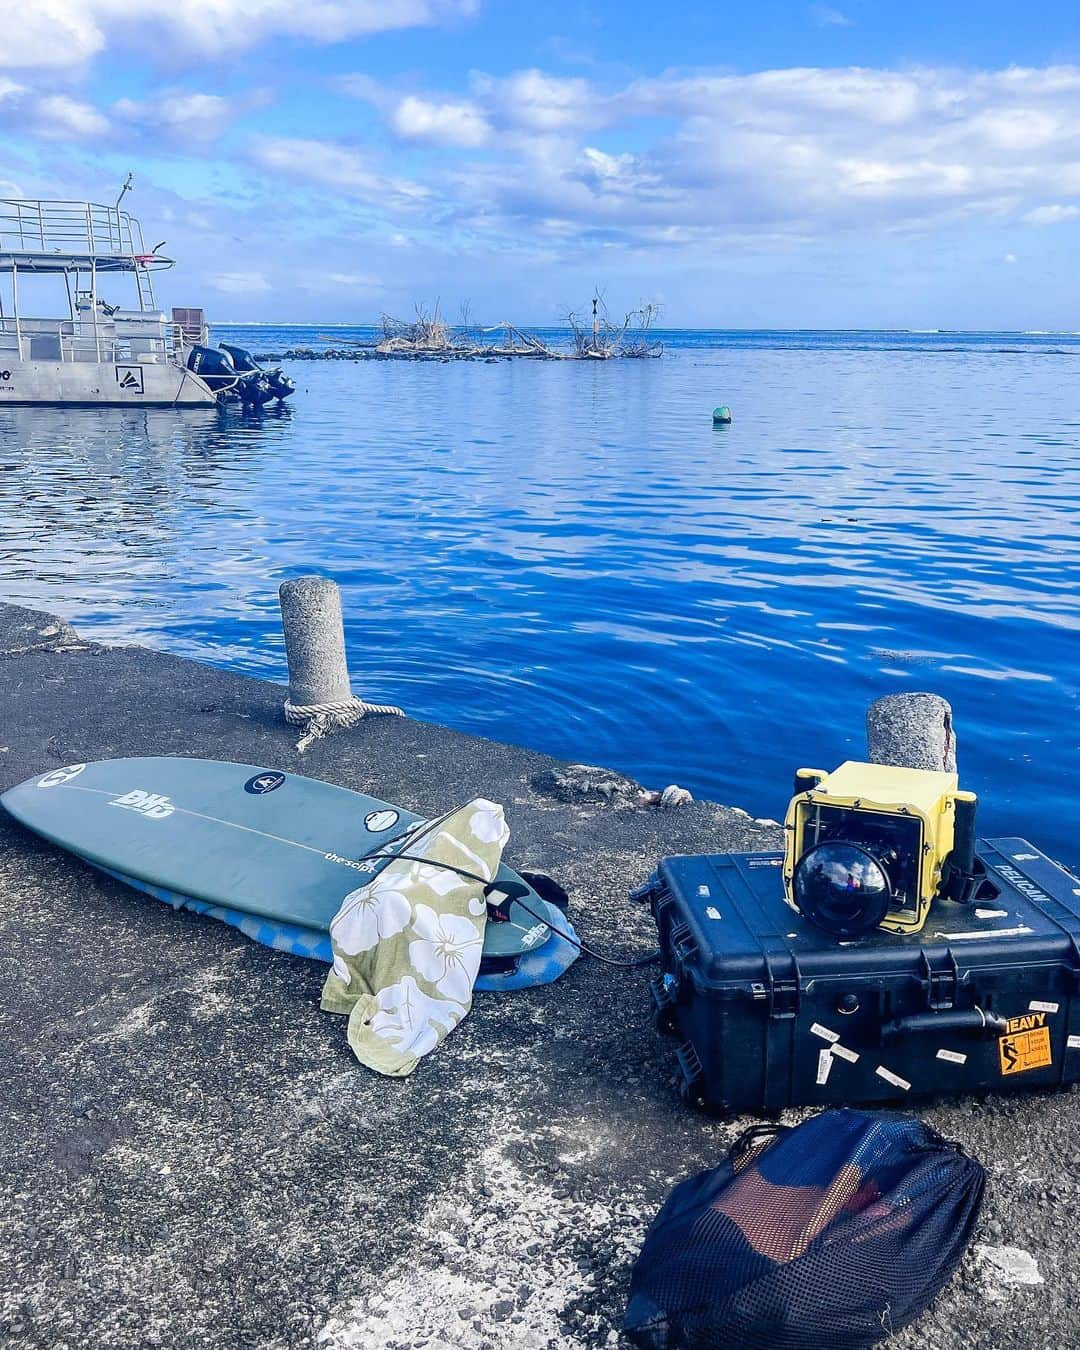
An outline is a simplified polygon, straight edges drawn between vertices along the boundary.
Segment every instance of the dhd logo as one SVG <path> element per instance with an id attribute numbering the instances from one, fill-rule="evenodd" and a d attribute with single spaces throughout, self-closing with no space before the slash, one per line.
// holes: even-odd
<path id="1" fill-rule="evenodd" d="M 112 799 L 109 804 L 132 810 L 150 819 L 162 819 L 172 815 L 176 807 L 167 796 L 136 789 Z"/>

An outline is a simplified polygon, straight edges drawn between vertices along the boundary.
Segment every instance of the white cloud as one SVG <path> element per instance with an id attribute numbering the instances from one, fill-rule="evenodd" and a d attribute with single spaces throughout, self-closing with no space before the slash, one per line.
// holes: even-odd
<path id="1" fill-rule="evenodd" d="M 822 27 L 848 27 L 852 25 L 852 20 L 840 10 L 826 5 L 815 4 L 810 7 L 810 14 L 816 24 Z"/>
<path id="2" fill-rule="evenodd" d="M 0 102 L 4 109 L 5 129 L 24 131 L 39 137 L 75 141 L 100 137 L 109 131 L 109 123 L 106 117 L 90 104 L 63 94 L 41 94 L 28 87 L 0 77 Z"/>
<path id="3" fill-rule="evenodd" d="M 526 69 L 501 78 L 476 73 L 472 79 L 473 92 L 501 125 L 539 132 L 555 132 L 579 130 L 602 124 L 610 118 L 604 109 L 605 101 L 585 79 L 556 77 L 537 69 Z"/>
<path id="4" fill-rule="evenodd" d="M 1026 212 L 1023 217 L 1024 222 L 1042 226 L 1060 223 L 1080 216 L 1080 207 L 1073 204 L 1065 205 L 1053 204 L 1038 207 Z"/>
<path id="5" fill-rule="evenodd" d="M 326 187 L 345 197 L 353 198 L 390 209 L 414 208 L 431 196 L 428 187 L 408 180 L 383 174 L 369 154 L 342 143 L 301 138 L 263 137 L 253 139 L 249 151 L 251 159 L 260 167 L 296 180 Z"/>
<path id="6" fill-rule="evenodd" d="M 0 0 L 0 26 L 5 36 L 0 52 L 0 67 L 53 69 L 80 66 L 117 42 L 127 46 L 149 47 L 151 56 L 163 40 L 172 56 L 227 57 L 278 37 L 332 43 L 389 30 L 441 23 L 467 17 L 476 11 L 478 0 L 291 0 L 188 0 L 172 5 L 150 5 L 139 0 Z"/>
<path id="7" fill-rule="evenodd" d="M 91 0 L 37 0 L 25 6 L 17 0 L 0 0 L 0 26 L 5 34 L 0 53 L 0 67 L 53 69 L 79 65 L 102 50 L 106 42 Z"/>
<path id="8" fill-rule="evenodd" d="M 1080 69 L 1067 67 L 970 72 L 935 69 L 897 71 L 852 67 L 769 70 L 745 75 L 671 72 L 607 91 L 582 80 L 558 80 L 531 69 L 502 79 L 474 76 L 472 97 L 494 129 L 495 157 L 478 158 L 453 178 L 452 190 L 474 202 L 475 217 L 489 230 L 504 221 L 567 222 L 579 230 L 608 230 L 625 239 L 676 238 L 679 231 L 799 238 L 851 229 L 911 230 L 966 216 L 1015 218 L 1028 210 L 1036 221 L 1060 218 L 1038 206 L 1047 191 L 1080 196 Z M 639 118 L 664 118 L 673 129 L 659 139 L 638 138 L 637 149 L 624 149 Z M 615 124 L 620 127 L 620 153 L 583 138 Z"/>
<path id="9" fill-rule="evenodd" d="M 315 294 L 325 294 L 342 290 L 379 291 L 383 286 L 383 280 L 375 275 L 358 272 L 341 272 L 337 271 L 323 272 L 308 271 L 297 278 L 300 289 Z"/>
<path id="10" fill-rule="evenodd" d="M 497 77 L 474 72 L 467 96 L 391 89 L 366 76 L 346 77 L 338 87 L 378 108 L 392 137 L 422 148 L 452 145 L 463 153 L 418 160 L 407 182 L 390 175 L 373 153 L 344 140 L 265 139 L 257 145 L 254 160 L 283 178 L 322 185 L 337 196 L 362 200 L 390 215 L 419 205 L 441 221 L 447 244 L 479 240 L 519 248 L 531 241 L 567 247 L 577 238 L 603 245 L 695 249 L 709 246 L 768 247 L 847 235 L 931 231 L 962 221 L 1050 224 L 1080 216 L 1080 191 L 1080 67 L 977 69 L 788 68 L 738 75 L 707 71 L 671 71 L 614 85 L 527 69 Z"/>
<path id="11" fill-rule="evenodd" d="M 251 295 L 267 293 L 272 289 L 271 283 L 263 273 L 258 271 L 237 271 L 220 273 L 209 278 L 209 283 L 213 289 L 226 294 Z"/>
<path id="12" fill-rule="evenodd" d="M 164 93 L 144 101 L 121 99 L 111 108 L 114 115 L 137 128 L 153 132 L 164 132 L 184 143 L 211 141 L 225 132 L 240 109 L 233 100 L 211 93 Z"/>
<path id="13" fill-rule="evenodd" d="M 89 104 L 62 94 L 38 97 L 33 101 L 32 120 L 33 129 L 40 135 L 61 139 L 88 139 L 103 136 L 109 129 L 109 121 L 95 108 Z"/>
<path id="14" fill-rule="evenodd" d="M 1007 264 L 1011 265 L 1017 263 L 1017 258 L 1015 254 L 1011 253 L 1006 253 L 1002 260 Z"/>
<path id="15" fill-rule="evenodd" d="M 484 144 L 491 136 L 491 128 L 476 105 L 466 102 L 433 102 L 414 96 L 408 96 L 395 106 L 388 120 L 393 131 L 400 139 L 426 142 L 447 147 L 476 148 Z"/>

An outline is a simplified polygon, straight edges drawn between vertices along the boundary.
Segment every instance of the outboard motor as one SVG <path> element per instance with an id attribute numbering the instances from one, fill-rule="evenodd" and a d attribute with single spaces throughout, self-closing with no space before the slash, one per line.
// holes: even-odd
<path id="1" fill-rule="evenodd" d="M 265 372 L 256 369 L 248 372 L 241 372 L 236 392 L 247 410 L 259 410 L 276 397 Z"/>
<path id="2" fill-rule="evenodd" d="M 241 349 L 223 347 L 219 350 L 196 344 L 190 351 L 187 364 L 189 369 L 201 376 L 221 402 L 240 402 L 246 410 L 258 410 L 274 399 L 281 400 L 294 390 L 293 382 L 279 372 L 265 372 L 255 364 L 249 354 Z M 284 386 L 274 380 L 274 376 L 280 376 Z"/>
<path id="3" fill-rule="evenodd" d="M 267 371 L 260 368 L 251 353 L 246 350 L 227 343 L 219 343 L 220 348 L 230 357 L 237 372 L 256 372 L 265 377 L 272 397 L 282 401 L 295 391 L 295 382 L 279 368 Z"/>
<path id="4" fill-rule="evenodd" d="M 220 396 L 235 388 L 238 377 L 238 372 L 229 354 L 201 345 L 194 345 L 190 350 L 187 361 L 188 369 L 200 376 L 212 391 Z"/>

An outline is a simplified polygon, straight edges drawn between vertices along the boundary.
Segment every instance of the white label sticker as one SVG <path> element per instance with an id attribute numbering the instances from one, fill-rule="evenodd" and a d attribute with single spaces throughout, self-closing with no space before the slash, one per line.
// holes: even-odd
<path id="1" fill-rule="evenodd" d="M 860 1055 L 837 1042 L 831 1046 L 831 1053 L 835 1056 L 839 1057 L 851 1063 L 856 1063 Z"/>
<path id="2" fill-rule="evenodd" d="M 1033 1000 L 1029 1002 L 1029 1011 L 1042 1012 L 1050 1014 L 1056 1014 L 1059 1010 L 1059 1004 L 1056 1002 L 1048 1002 Z"/>
<path id="3" fill-rule="evenodd" d="M 712 905 L 706 907 L 706 916 L 711 920 L 721 920 L 723 915 Z"/>
<path id="4" fill-rule="evenodd" d="M 707 884 L 702 884 L 698 886 L 697 891 L 698 896 L 706 898 L 711 896 L 711 890 Z"/>
<path id="5" fill-rule="evenodd" d="M 813 1023 L 810 1029 L 811 1033 L 830 1043 L 836 1043 L 839 1039 L 839 1035 L 830 1029 L 818 1023 Z"/>
<path id="6" fill-rule="evenodd" d="M 972 939 L 1016 937 L 1031 934 L 1034 930 L 1026 925 L 1007 929 L 989 929 L 949 933 L 939 931 L 934 933 L 934 937 L 951 941 Z"/>
<path id="7" fill-rule="evenodd" d="M 961 1065 L 965 1064 L 967 1059 L 967 1055 L 963 1053 L 957 1052 L 942 1048 L 937 1051 L 936 1058 L 944 1061 Z"/>
<path id="8" fill-rule="evenodd" d="M 1080 1035 L 1069 1035 L 1067 1038 L 1067 1049 L 1080 1049 Z"/>
<path id="9" fill-rule="evenodd" d="M 882 1066 L 878 1065 L 875 1071 L 876 1074 L 887 1082 L 905 1091 L 910 1090 L 911 1083 Z"/>
<path id="10" fill-rule="evenodd" d="M 827 1082 L 831 1069 L 833 1060 L 833 1056 L 830 1049 L 822 1048 L 819 1053 L 816 1080 L 817 1085 L 823 1085 Z"/>
<path id="11" fill-rule="evenodd" d="M 49 788 L 62 785 L 83 772 L 87 765 L 80 763 L 53 770 L 45 774 L 37 783 L 38 788 Z"/>
<path id="12" fill-rule="evenodd" d="M 981 919 L 986 919 L 1003 918 L 1008 916 L 1008 911 L 999 909 L 977 908 L 973 911 L 976 918 Z"/>
<path id="13" fill-rule="evenodd" d="M 369 813 L 364 820 L 364 825 L 368 832 L 377 833 L 384 832 L 394 826 L 400 818 L 400 813 L 392 808 L 375 810 Z"/>

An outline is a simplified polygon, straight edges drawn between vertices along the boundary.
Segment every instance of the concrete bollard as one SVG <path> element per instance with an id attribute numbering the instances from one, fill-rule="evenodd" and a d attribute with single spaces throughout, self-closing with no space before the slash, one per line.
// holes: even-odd
<path id="1" fill-rule="evenodd" d="M 951 706 L 943 697 L 931 693 L 917 692 L 888 695 L 872 703 L 867 712 L 867 741 L 869 762 L 921 769 L 956 772 L 956 745 Z"/>
<path id="2" fill-rule="evenodd" d="M 401 707 L 368 703 L 353 696 L 347 667 L 340 591 L 335 581 L 317 576 L 307 576 L 281 583 L 279 594 L 290 681 L 289 695 L 284 706 L 285 722 L 305 728 L 296 746 L 299 753 L 334 729 L 354 727 L 369 713 L 404 717 Z"/>
<path id="3" fill-rule="evenodd" d="M 352 696 L 346 657 L 340 592 L 336 583 L 328 578 L 312 575 L 284 581 L 278 588 L 290 681 L 289 702 L 296 707 L 347 703 Z"/>

